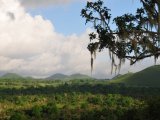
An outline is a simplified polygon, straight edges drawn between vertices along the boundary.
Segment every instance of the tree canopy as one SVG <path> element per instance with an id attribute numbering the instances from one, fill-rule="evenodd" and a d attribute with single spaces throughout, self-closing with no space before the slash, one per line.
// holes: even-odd
<path id="1" fill-rule="evenodd" d="M 113 18 L 110 16 L 112 16 L 110 12 L 111 10 L 105 6 L 104 7 L 103 1 L 99 0 L 95 2 L 87 2 L 87 4 L 85 8 L 81 10 L 81 16 L 86 19 L 86 23 L 92 23 L 93 27 L 95 31 L 89 34 L 90 40 L 90 42 L 88 46 L 88 50 L 90 51 L 91 55 L 91 68 L 93 71 L 93 62 L 97 51 L 101 52 L 103 49 L 107 48 L 109 51 L 109 55 L 111 59 L 112 63 L 112 70 L 114 66 L 115 68 L 116 69 L 120 69 L 121 65 L 125 62 L 126 59 L 130 60 L 130 65 L 132 65 L 139 61 L 149 57 L 154 57 L 155 61 L 156 63 L 156 61 L 160 55 L 160 0 L 138 0 L 140 1 L 142 6 L 135 11 L 135 14 L 129 13 L 125 13 L 124 15 Z M 116 29 L 112 29 L 112 24 L 116 24 Z M 117 59 L 115 58 L 118 58 L 119 62 L 117 63 Z"/>

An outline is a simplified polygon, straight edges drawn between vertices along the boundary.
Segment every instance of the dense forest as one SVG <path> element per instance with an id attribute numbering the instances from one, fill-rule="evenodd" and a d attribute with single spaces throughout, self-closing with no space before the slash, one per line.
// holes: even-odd
<path id="1" fill-rule="evenodd" d="M 111 83 L 107 80 L 82 79 L 68 80 L 44 80 L 22 79 L 7 79 L 1 78 L 0 83 L 0 119 L 5 120 L 59 120 L 160 120 L 160 113 L 159 115 L 160 108 L 160 87 L 144 87 L 128 86 L 124 84 L 115 83 Z"/>

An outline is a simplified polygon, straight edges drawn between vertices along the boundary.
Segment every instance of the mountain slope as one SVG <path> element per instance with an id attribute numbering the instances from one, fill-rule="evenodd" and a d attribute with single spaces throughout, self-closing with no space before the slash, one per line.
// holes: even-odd
<path id="1" fill-rule="evenodd" d="M 55 74 L 45 79 L 52 80 L 58 80 L 67 79 L 68 77 L 69 76 L 62 74 L 59 73 Z"/>
<path id="2" fill-rule="evenodd" d="M 70 75 L 70 76 L 58 73 L 56 74 L 55 74 L 45 79 L 50 80 L 67 80 L 80 79 L 90 79 L 92 78 L 87 75 L 81 74 L 77 73 L 79 74 L 74 74 Z"/>
<path id="3" fill-rule="evenodd" d="M 113 83 L 124 83 L 135 73 L 128 73 L 126 74 L 114 77 L 110 82 Z"/>
<path id="4" fill-rule="evenodd" d="M 132 74 L 128 74 L 127 76 L 127 74 L 113 80 L 112 79 L 112 83 L 123 83 L 127 85 L 134 86 L 145 86 L 156 87 L 160 87 L 160 65 L 154 65 L 156 66 L 149 67 L 139 72 Z"/>
<path id="5" fill-rule="evenodd" d="M 92 79 L 90 76 L 82 74 L 76 73 L 78 74 L 73 74 L 68 77 L 71 79 Z"/>
<path id="6" fill-rule="evenodd" d="M 4 74 L 1 78 L 6 79 L 25 79 L 23 77 L 15 73 L 8 73 Z"/>

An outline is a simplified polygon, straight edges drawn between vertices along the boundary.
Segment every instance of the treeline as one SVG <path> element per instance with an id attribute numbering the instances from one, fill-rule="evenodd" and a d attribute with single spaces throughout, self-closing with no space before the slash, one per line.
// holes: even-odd
<path id="1" fill-rule="evenodd" d="M 0 119 L 5 120 L 160 120 L 160 88 L 150 87 L 127 86 L 123 84 L 109 84 L 105 81 L 87 80 L 83 80 L 61 81 L 60 80 L 54 81 L 43 81 L 39 80 L 35 81 L 30 80 L 26 81 L 11 81 L 5 80 L 0 82 Z"/>
<path id="2" fill-rule="evenodd" d="M 160 107 L 160 98 L 145 101 L 132 98 L 133 97 L 126 97 L 119 95 L 115 95 L 111 94 L 107 95 L 97 95 L 99 96 L 88 94 L 87 96 L 85 95 L 69 95 L 70 100 L 69 98 L 67 101 L 68 94 L 65 95 L 67 96 L 63 96 L 64 98 L 61 102 L 57 99 L 58 100 L 54 99 L 54 101 L 44 105 L 37 105 L 32 107 L 31 109 L 18 111 L 14 111 L 9 119 L 12 120 L 38 120 L 36 119 L 43 120 L 159 120 L 160 118 L 160 113 L 159 115 Z M 83 99 L 83 101 L 79 102 L 79 99 Z M 60 108 L 60 104 L 64 103 L 63 104 Z M 84 99 L 82 98 L 80 97 L 84 97 Z"/>
<path id="3" fill-rule="evenodd" d="M 0 95 L 36 95 L 41 95 L 56 94 L 77 92 L 78 93 L 85 93 L 100 94 L 118 94 L 131 96 L 135 97 L 152 96 L 159 96 L 160 94 L 160 88 L 150 87 L 129 87 L 122 84 L 114 84 L 110 85 L 104 84 L 70 84 L 66 83 L 61 85 L 55 86 L 50 86 L 40 87 L 36 87 L 18 88 L 20 89 L 14 88 L 0 88 Z"/>

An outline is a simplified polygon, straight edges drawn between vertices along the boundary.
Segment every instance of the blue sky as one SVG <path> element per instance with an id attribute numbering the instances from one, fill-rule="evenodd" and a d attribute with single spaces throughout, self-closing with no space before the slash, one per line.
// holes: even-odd
<path id="1" fill-rule="evenodd" d="M 91 26 L 85 25 L 85 21 L 80 15 L 81 9 L 85 7 L 87 0 L 0 0 L 1 5 L 0 10 L 0 67 L 0 73 L 7 73 L 5 72 L 17 73 L 25 76 L 42 77 L 46 77 L 53 74 L 57 73 L 61 73 L 69 75 L 74 73 L 91 74 L 90 61 L 90 54 L 87 48 L 89 41 L 88 35 L 92 30 Z M 94 65 L 93 77 L 102 78 L 110 78 L 115 75 L 111 75 L 111 62 L 109 58 L 108 52 L 106 50 L 97 55 Z M 133 12 L 139 5 L 136 0 L 105 0 L 105 4 L 112 10 L 113 17 L 122 14 L 126 12 Z M 121 71 L 122 74 L 129 71 L 133 72 L 141 70 L 145 68 L 154 64 L 154 59 L 147 59 L 131 67 L 129 61 L 128 61 L 122 66 Z"/>
<path id="2" fill-rule="evenodd" d="M 78 34 L 84 33 L 86 29 L 85 22 L 85 21 L 80 15 L 81 9 L 85 6 L 85 2 L 73 2 L 75 3 L 70 3 L 63 5 L 55 5 L 42 8 L 42 7 L 30 9 L 28 9 L 28 12 L 32 14 L 33 16 L 36 15 L 40 14 L 41 15 L 46 19 L 48 19 L 52 21 L 57 32 L 67 35 L 75 33 Z"/>
<path id="3" fill-rule="evenodd" d="M 29 8 L 28 10 L 29 14 L 30 12 L 33 16 L 41 14 L 45 19 L 48 19 L 52 21 L 57 32 L 58 32 L 62 33 L 66 35 L 73 34 L 73 33 L 80 34 L 84 33 L 87 27 L 91 27 L 87 25 L 85 25 L 85 21 L 80 15 L 81 10 L 85 7 L 86 3 L 86 1 L 83 1 L 79 2 L 72 2 L 67 4 L 63 4 L 44 6 L 39 7 L 35 8 Z M 121 15 L 127 12 L 128 13 L 133 13 L 137 10 L 135 9 L 140 6 L 139 2 L 136 1 L 138 0 L 105 0 L 104 5 L 111 9 L 111 13 L 113 17 Z"/>

